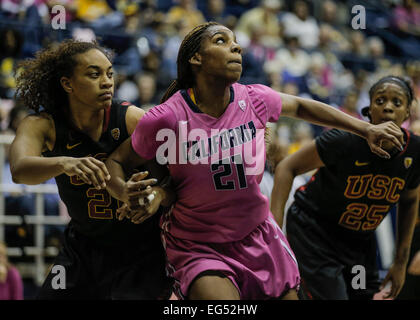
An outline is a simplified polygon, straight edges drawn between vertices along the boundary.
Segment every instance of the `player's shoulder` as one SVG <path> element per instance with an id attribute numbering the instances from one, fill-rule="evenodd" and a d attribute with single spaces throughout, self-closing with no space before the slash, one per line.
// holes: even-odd
<path id="1" fill-rule="evenodd" d="M 405 130 L 407 137 L 407 141 L 408 145 L 407 147 L 407 151 L 411 153 L 412 152 L 418 154 L 420 157 L 420 136 L 419 136 L 408 130 Z"/>
<path id="2" fill-rule="evenodd" d="M 54 119 L 52 115 L 48 113 L 44 112 L 40 112 L 42 113 L 35 113 L 27 115 L 21 122 L 19 126 L 20 128 L 25 129 L 47 130 L 49 130 L 54 129 L 55 125 L 54 124 Z"/>
<path id="3" fill-rule="evenodd" d="M 406 130 L 407 135 L 409 138 L 410 144 L 412 144 L 416 146 L 419 146 L 420 144 L 420 136 L 415 134 L 409 130 Z"/>
<path id="4" fill-rule="evenodd" d="M 237 92 L 247 92 L 250 96 L 257 95 L 263 95 L 275 92 L 274 89 L 273 89 L 266 85 L 262 84 L 246 84 L 246 85 L 238 83 L 236 83 L 232 85 L 236 93 Z"/>

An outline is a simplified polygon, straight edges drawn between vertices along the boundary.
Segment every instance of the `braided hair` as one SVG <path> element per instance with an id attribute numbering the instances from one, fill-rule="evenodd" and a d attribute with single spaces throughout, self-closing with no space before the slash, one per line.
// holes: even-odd
<path id="1" fill-rule="evenodd" d="M 68 95 L 64 90 L 60 82 L 61 77 L 71 77 L 77 64 L 76 55 L 81 54 L 93 49 L 100 50 L 111 62 L 112 58 L 112 53 L 99 45 L 97 42 L 84 42 L 70 39 L 62 42 L 56 48 L 50 47 L 40 51 L 36 54 L 35 58 L 26 60 L 20 63 L 18 67 L 19 71 L 16 78 L 17 86 L 15 97 L 21 99 L 25 105 L 36 112 L 45 111 L 51 114 L 57 113 L 64 108 L 68 107 Z"/>
<path id="2" fill-rule="evenodd" d="M 172 82 L 169 87 L 166 91 L 161 100 L 161 104 L 162 103 L 169 99 L 176 92 L 181 89 L 187 89 L 191 87 L 195 84 L 195 78 L 189 61 L 194 55 L 194 54 L 200 50 L 202 40 L 205 32 L 209 27 L 220 24 L 216 22 L 207 22 L 197 26 L 188 33 L 183 40 L 180 47 L 177 58 L 177 79 Z"/>

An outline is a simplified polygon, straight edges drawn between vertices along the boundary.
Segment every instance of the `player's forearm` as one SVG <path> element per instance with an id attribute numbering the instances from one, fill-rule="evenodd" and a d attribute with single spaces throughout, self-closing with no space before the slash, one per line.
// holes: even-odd
<path id="1" fill-rule="evenodd" d="M 276 166 L 274 180 L 274 184 L 271 196 L 271 211 L 273 214 L 276 221 L 282 229 L 283 224 L 284 212 L 285 205 L 287 201 L 295 176 L 294 172 L 284 163 L 281 162 Z"/>
<path id="2" fill-rule="evenodd" d="M 297 98 L 299 104 L 296 113 L 297 117 L 315 124 L 327 127 L 332 127 L 354 133 L 362 137 L 366 137 L 367 128 L 370 124 L 364 121 L 358 119 L 336 109 L 326 104 L 317 101 L 301 98 Z"/>
<path id="3" fill-rule="evenodd" d="M 42 183 L 52 178 L 64 173 L 64 162 L 66 161 L 66 157 L 49 157 L 31 156 L 27 156 L 15 161 L 11 162 L 10 166 L 13 182 L 20 184 L 34 185 Z"/>
<path id="4" fill-rule="evenodd" d="M 111 179 L 107 182 L 106 189 L 111 196 L 121 201 L 126 201 L 124 190 L 125 180 L 125 176 L 123 168 L 121 164 L 116 160 L 110 157 L 105 162 L 105 164 L 111 177 Z"/>
<path id="5" fill-rule="evenodd" d="M 413 200 L 408 202 L 400 202 L 398 210 L 397 221 L 397 227 L 396 250 L 395 261 L 397 262 L 406 264 L 408 262 L 410 249 L 418 211 L 418 200 Z"/>

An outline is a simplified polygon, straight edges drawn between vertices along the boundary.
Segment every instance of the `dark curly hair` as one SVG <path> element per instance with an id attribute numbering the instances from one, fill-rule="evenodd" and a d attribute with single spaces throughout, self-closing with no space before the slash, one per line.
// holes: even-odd
<path id="1" fill-rule="evenodd" d="M 71 77 L 77 64 L 76 55 L 84 53 L 92 49 L 100 50 L 111 62 L 113 54 L 111 51 L 102 47 L 96 42 L 85 42 L 69 39 L 62 42 L 56 47 L 50 47 L 37 52 L 35 58 L 26 60 L 22 62 L 18 65 L 18 72 L 16 78 L 17 88 L 15 94 L 15 98 L 21 99 L 26 106 L 36 112 L 45 111 L 51 114 L 57 113 L 63 108 L 68 108 L 68 97 L 60 82 L 61 77 Z"/>

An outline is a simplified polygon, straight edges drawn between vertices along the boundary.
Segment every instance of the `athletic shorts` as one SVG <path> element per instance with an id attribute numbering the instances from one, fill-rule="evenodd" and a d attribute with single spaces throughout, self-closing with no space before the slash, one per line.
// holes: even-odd
<path id="1" fill-rule="evenodd" d="M 420 300 L 420 275 L 412 275 L 407 272 L 405 282 L 403 287 L 400 293 L 397 298 L 397 300 Z M 407 268 L 409 266 L 415 254 L 420 251 L 420 224 L 418 224 L 415 229 L 411 246 L 410 256 L 408 261 Z"/>
<path id="2" fill-rule="evenodd" d="M 373 233 L 368 239 L 351 238 L 345 230 L 338 229 L 339 227 L 332 224 L 328 225 L 316 218 L 313 213 L 307 213 L 293 202 L 287 213 L 287 238 L 297 258 L 302 279 L 299 294 L 299 299 L 334 300 L 371 300 L 374 294 L 379 291 L 380 282 L 376 262 L 376 239 Z"/>
<path id="3" fill-rule="evenodd" d="M 241 299 L 250 300 L 261 300 L 279 298 L 291 289 L 298 290 L 300 278 L 296 260 L 294 255 L 284 235 L 271 215 L 251 233 L 241 240 L 227 243 L 205 243 L 175 238 L 165 231 L 162 235 L 168 259 L 168 272 L 175 280 L 174 293 L 181 299 L 187 298 L 189 288 L 194 279 L 204 272 L 215 271 L 223 273 L 237 288 Z"/>
<path id="4" fill-rule="evenodd" d="M 156 238 L 149 239 L 147 245 L 135 244 L 128 244 L 112 247 L 98 245 L 69 226 L 65 229 L 63 244 L 52 268 L 38 294 L 37 299 L 47 300 L 60 299 L 72 299 L 83 300 L 87 299 L 102 300 L 114 299 L 119 300 L 141 300 L 168 299 L 171 293 L 172 282 L 166 275 L 166 259 L 159 232 L 157 232 Z M 63 274 L 58 266 L 64 267 L 64 278 L 60 278 Z M 65 287 L 61 284 L 65 279 Z"/>

